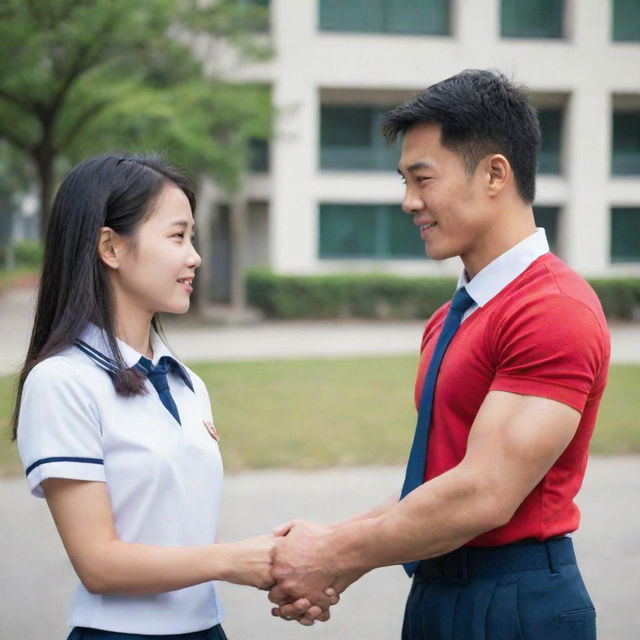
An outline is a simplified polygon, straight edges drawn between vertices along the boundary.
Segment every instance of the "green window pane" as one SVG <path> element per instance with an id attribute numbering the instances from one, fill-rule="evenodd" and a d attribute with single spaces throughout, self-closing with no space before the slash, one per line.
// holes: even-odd
<path id="1" fill-rule="evenodd" d="M 413 217 L 403 212 L 400 206 L 387 206 L 385 212 L 387 220 L 389 240 L 388 245 L 389 252 L 392 257 L 417 258 L 426 257 L 424 241 L 420 237 L 418 228 L 413 222 Z"/>
<path id="2" fill-rule="evenodd" d="M 253 138 L 248 140 L 248 166 L 250 171 L 259 172 L 265 172 L 269 171 L 269 145 L 268 141 Z"/>
<path id="3" fill-rule="evenodd" d="M 537 226 L 545 229 L 546 234 L 549 245 L 552 252 L 557 253 L 558 249 L 558 230 L 559 208 L 557 207 L 539 206 L 533 206 L 534 218 Z"/>
<path id="4" fill-rule="evenodd" d="M 369 147 L 371 143 L 371 129 L 372 109 L 367 106 L 322 106 L 321 111 L 321 144 L 326 146 L 351 147 Z"/>
<path id="5" fill-rule="evenodd" d="M 424 244 L 411 217 L 403 213 L 398 205 L 321 204 L 320 209 L 320 239 L 319 254 L 321 258 L 371 258 L 378 259 L 401 258 L 425 258 Z"/>
<path id="6" fill-rule="evenodd" d="M 384 7 L 385 31 L 392 33 L 434 35 L 446 35 L 450 34 L 449 19 L 449 0 L 386 0 Z"/>
<path id="7" fill-rule="evenodd" d="M 613 208 L 611 214 L 611 262 L 640 262 L 640 208 Z"/>
<path id="8" fill-rule="evenodd" d="M 379 132 L 379 121 L 385 109 L 379 107 L 338 105 L 326 105 L 321 108 L 320 139 L 320 165 L 321 169 L 340 170 L 393 170 L 397 164 L 398 153 L 396 148 L 386 144 Z"/>
<path id="9" fill-rule="evenodd" d="M 319 24 L 321 30 L 353 32 L 382 32 L 383 20 L 383 0 L 319 0 Z"/>
<path id="10" fill-rule="evenodd" d="M 631 113 L 623 112 L 613 114 L 613 139 L 612 162 L 612 173 L 615 175 L 636 175 L 640 174 L 640 112 Z"/>
<path id="11" fill-rule="evenodd" d="M 561 150 L 562 128 L 563 115 L 561 109 L 543 109 L 538 112 L 539 119 L 542 132 L 542 142 L 539 156 L 538 167 L 539 173 L 546 174 L 559 174 L 561 171 Z"/>
<path id="12" fill-rule="evenodd" d="M 376 251 L 376 207 L 371 205 L 346 205 L 322 204 L 320 208 L 320 241 L 319 254 L 321 258 L 356 258 L 375 257 Z"/>
<path id="13" fill-rule="evenodd" d="M 501 0 L 501 35 L 505 37 L 526 38 L 563 38 L 564 0 Z"/>
<path id="14" fill-rule="evenodd" d="M 612 0 L 613 8 L 612 24 L 613 28 L 613 41 L 640 41 L 640 0 Z"/>

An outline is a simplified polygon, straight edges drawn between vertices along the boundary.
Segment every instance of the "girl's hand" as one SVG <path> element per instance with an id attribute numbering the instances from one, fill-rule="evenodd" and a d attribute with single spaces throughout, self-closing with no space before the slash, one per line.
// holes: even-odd
<path id="1" fill-rule="evenodd" d="M 268 590 L 273 586 L 274 582 L 272 575 L 272 558 L 275 546 L 275 537 L 264 535 L 237 542 L 220 545 L 225 550 L 224 557 L 224 565 L 220 579 L 237 584 L 253 586 L 259 589 Z"/>

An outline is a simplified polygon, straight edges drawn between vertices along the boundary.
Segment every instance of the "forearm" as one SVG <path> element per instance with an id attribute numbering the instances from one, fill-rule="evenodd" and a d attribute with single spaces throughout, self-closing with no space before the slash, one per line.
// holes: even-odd
<path id="1" fill-rule="evenodd" d="M 335 523 L 330 526 L 337 527 L 346 524 L 379 517 L 384 515 L 387 513 L 397 505 L 399 500 L 399 492 L 389 498 L 389 499 L 370 510 L 362 513 L 351 516 Z"/>
<path id="2" fill-rule="evenodd" d="M 497 509 L 497 501 L 483 479 L 461 469 L 457 468 L 423 485 L 400 501 L 393 507 L 377 517 L 346 523 L 335 531 L 336 556 L 345 570 L 357 569 L 365 571 L 377 567 L 397 564 L 441 555 L 459 547 L 478 535 L 500 525 L 504 517 L 504 509 Z"/>
<path id="3" fill-rule="evenodd" d="M 89 591 L 96 593 L 139 594 L 151 594 L 175 590 L 214 580 L 237 581 L 233 575 L 235 550 L 233 543 L 201 546 L 167 547 L 130 543 L 114 540 L 108 543 L 98 546 L 81 560 L 77 560 L 74 565 L 81 579 Z"/>

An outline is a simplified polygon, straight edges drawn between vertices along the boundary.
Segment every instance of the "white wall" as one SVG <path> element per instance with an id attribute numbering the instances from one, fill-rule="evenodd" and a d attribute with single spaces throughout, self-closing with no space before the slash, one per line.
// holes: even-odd
<path id="1" fill-rule="evenodd" d="M 271 152 L 269 257 L 272 268 L 282 273 L 307 273 L 348 269 L 385 270 L 407 273 L 454 273 L 458 268 L 456 260 L 441 265 L 426 260 L 368 261 L 336 261 L 318 260 L 318 203 L 323 202 L 352 202 L 399 203 L 402 191 L 397 175 L 380 172 L 320 172 L 318 167 L 320 93 L 334 95 L 355 90 L 397 91 L 399 96 L 416 93 L 432 83 L 470 67 L 498 68 L 525 85 L 533 95 L 565 94 L 567 98 L 563 160 L 565 170 L 561 176 L 541 176 L 538 182 L 538 203 L 561 206 L 560 249 L 565 259 L 576 269 L 589 275 L 623 272 L 640 274 L 640 264 L 609 265 L 609 212 L 611 205 L 640 205 L 640 178 L 611 178 L 611 109 L 614 94 L 640 94 L 640 43 L 611 43 L 610 4 L 607 0 L 567 0 L 567 40 L 516 40 L 499 38 L 499 0 L 458 0 L 453 2 L 453 35 L 449 37 L 405 36 L 318 32 L 316 0 L 272 0 L 272 35 L 277 54 L 271 62 L 243 69 L 242 78 L 270 83 L 279 117 Z"/>

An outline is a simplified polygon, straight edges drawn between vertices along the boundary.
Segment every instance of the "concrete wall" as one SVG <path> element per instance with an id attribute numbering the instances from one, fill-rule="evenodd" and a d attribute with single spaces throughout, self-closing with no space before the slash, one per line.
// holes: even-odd
<path id="1" fill-rule="evenodd" d="M 610 265 L 610 206 L 640 206 L 640 178 L 611 177 L 611 110 L 619 101 L 640 99 L 640 43 L 612 43 L 609 0 L 566 0 L 565 40 L 526 40 L 500 39 L 499 31 L 500 0 L 453 0 L 452 37 L 319 32 L 317 0 L 271 0 L 271 24 L 276 56 L 270 62 L 243 69 L 241 78 L 269 83 L 279 115 L 271 151 L 271 173 L 256 195 L 248 184 L 248 198 L 269 200 L 268 256 L 272 268 L 283 273 L 309 273 L 351 270 L 381 270 L 417 274 L 454 273 L 459 268 L 456 260 L 440 263 L 423 260 L 319 260 L 318 255 L 318 206 L 320 202 L 399 203 L 403 188 L 394 172 L 332 172 L 319 170 L 319 115 L 321 99 L 345 100 L 354 94 L 397 97 L 397 101 L 467 67 L 498 68 L 527 86 L 535 103 L 545 104 L 552 95 L 566 103 L 562 175 L 539 177 L 537 204 L 560 206 L 560 253 L 575 268 L 585 274 L 640 273 L 640 263 Z"/>

